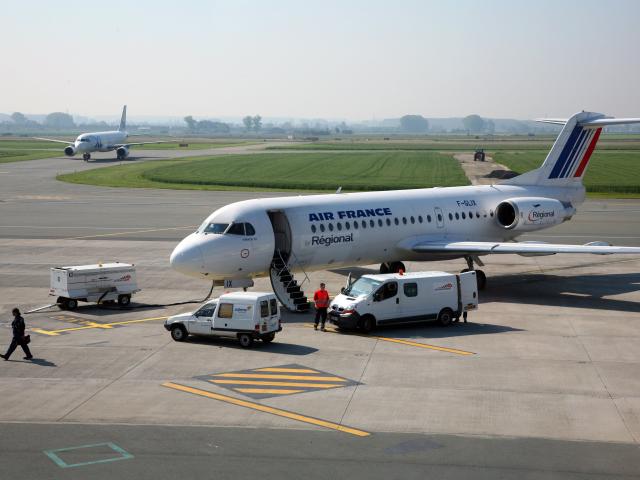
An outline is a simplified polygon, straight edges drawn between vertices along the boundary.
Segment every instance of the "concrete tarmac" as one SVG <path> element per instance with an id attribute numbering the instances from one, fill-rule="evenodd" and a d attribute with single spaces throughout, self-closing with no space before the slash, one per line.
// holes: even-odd
<path id="1" fill-rule="evenodd" d="M 33 362 L 24 361 L 19 348 L 9 362 L 0 362 L 1 470 L 14 478 L 162 478 L 215 476 L 221 478 L 270 477 L 424 478 L 425 473 L 449 478 L 640 478 L 638 443 L 640 439 L 640 256 L 619 256 L 485 257 L 489 288 L 481 294 L 481 309 L 469 316 L 470 323 L 443 328 L 432 325 L 379 329 L 370 336 L 313 331 L 310 314 L 283 314 L 284 328 L 273 343 L 245 350 L 230 340 L 195 339 L 182 343 L 173 342 L 162 326 L 164 316 L 196 308 L 198 304 L 165 307 L 148 306 L 204 297 L 208 285 L 169 270 L 167 257 L 177 242 L 217 206 L 265 194 L 245 192 L 191 192 L 101 188 L 60 183 L 53 179 L 56 172 L 78 167 L 65 158 L 4 165 L 0 174 L 0 346 L 10 340 L 10 309 L 17 304 L 24 310 L 51 303 L 47 295 L 50 266 L 117 259 L 136 263 L 142 292 L 134 297 L 134 308 L 124 310 L 83 305 L 73 313 L 51 308 L 25 316 L 32 335 Z M 571 222 L 535 236 L 543 241 L 576 243 L 604 239 L 620 245 L 640 245 L 639 201 L 588 201 Z M 258 400 L 211 381 L 217 374 L 268 368 L 294 368 L 319 371 L 355 382 L 349 386 L 308 391 Z M 308 290 L 324 280 L 334 295 L 345 282 L 347 270 L 311 272 Z M 460 270 L 462 261 L 407 264 L 409 269 Z M 267 279 L 258 279 L 256 289 L 271 289 Z M 335 429 L 332 425 L 355 429 L 366 437 Z M 371 266 L 351 270 L 355 275 L 376 270 Z"/>

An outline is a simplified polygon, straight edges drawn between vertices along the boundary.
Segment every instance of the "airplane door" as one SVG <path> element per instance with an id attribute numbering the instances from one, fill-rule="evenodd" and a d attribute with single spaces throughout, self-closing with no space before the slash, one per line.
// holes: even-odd
<path id="1" fill-rule="evenodd" d="M 443 228 L 444 226 L 444 216 L 442 211 L 440 207 L 435 207 L 434 210 L 436 223 L 438 228 Z"/>

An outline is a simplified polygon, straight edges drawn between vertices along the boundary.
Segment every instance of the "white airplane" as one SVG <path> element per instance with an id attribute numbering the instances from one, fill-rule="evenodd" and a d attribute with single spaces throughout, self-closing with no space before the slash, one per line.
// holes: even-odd
<path id="1" fill-rule="evenodd" d="M 65 155 L 72 157 L 77 153 L 82 153 L 84 161 L 90 160 L 92 152 L 106 152 L 116 150 L 117 160 L 123 160 L 128 158 L 130 146 L 150 144 L 167 143 L 163 141 L 141 142 L 126 142 L 129 136 L 126 130 L 126 104 L 123 108 L 119 129 L 112 131 L 84 133 L 79 135 L 74 142 L 70 142 L 62 140 L 46 138 L 34 137 L 39 140 L 43 140 L 66 144 L 64 151 Z"/>
<path id="2" fill-rule="evenodd" d="M 640 248 L 612 246 L 604 242 L 594 242 L 583 245 L 550 244 L 541 242 L 514 242 L 521 233 L 541 230 L 570 220 L 586 197 L 582 179 L 603 127 L 616 124 L 640 123 L 640 118 L 614 119 L 597 113 L 581 112 L 566 120 L 541 120 L 565 125 L 541 167 L 516 177 L 491 185 L 420 189 L 256 199 L 229 204 L 213 212 L 196 231 L 181 241 L 171 254 L 170 261 L 173 269 L 188 275 L 212 280 L 227 287 L 244 287 L 253 285 L 252 278 L 269 275 L 275 292 L 283 305 L 292 310 L 304 309 L 308 302 L 293 276 L 296 272 L 381 263 L 380 273 L 395 272 L 405 268 L 402 261 L 423 261 L 464 258 L 469 270 L 483 264 L 479 257 L 490 254 L 549 255 L 560 253 L 601 254 L 623 253 L 640 255 Z M 480 270 L 476 270 L 479 287 L 485 287 L 486 275 Z"/>

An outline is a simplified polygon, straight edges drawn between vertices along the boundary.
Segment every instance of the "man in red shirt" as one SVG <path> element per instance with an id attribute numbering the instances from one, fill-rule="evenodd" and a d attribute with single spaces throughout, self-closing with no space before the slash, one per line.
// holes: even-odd
<path id="1" fill-rule="evenodd" d="M 315 292 L 313 297 L 315 305 L 316 311 L 314 329 L 317 330 L 318 326 L 319 320 L 321 320 L 321 330 L 325 332 L 325 324 L 327 316 L 327 310 L 329 306 L 329 295 L 325 288 L 325 284 L 320 282 L 320 289 Z"/>

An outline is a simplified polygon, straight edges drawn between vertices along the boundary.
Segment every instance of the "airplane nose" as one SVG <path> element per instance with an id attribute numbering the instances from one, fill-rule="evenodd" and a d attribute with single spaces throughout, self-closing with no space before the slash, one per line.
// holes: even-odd
<path id="1" fill-rule="evenodd" d="M 173 269 L 181 273 L 188 275 L 198 275 L 204 271 L 204 258 L 201 249 L 198 245 L 187 243 L 183 241 L 174 249 L 170 257 L 170 264 Z"/>

